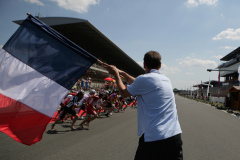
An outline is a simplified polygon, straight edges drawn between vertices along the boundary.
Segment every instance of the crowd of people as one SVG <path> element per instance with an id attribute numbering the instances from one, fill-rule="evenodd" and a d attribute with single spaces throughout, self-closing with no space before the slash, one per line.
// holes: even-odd
<path id="1" fill-rule="evenodd" d="M 90 90 L 90 88 L 92 81 L 90 77 L 83 77 L 77 81 L 74 87 L 74 89 L 78 90 L 82 90 L 81 89 L 85 91 Z"/>
<path id="2" fill-rule="evenodd" d="M 122 111 L 124 112 L 127 108 L 130 103 L 132 107 L 137 105 L 137 101 L 136 97 L 134 97 L 122 98 L 117 89 L 109 90 L 105 90 L 103 89 L 99 91 L 98 89 L 91 89 L 87 91 L 82 90 L 84 89 L 78 90 L 75 88 L 69 92 L 60 105 L 61 107 L 58 111 L 58 113 L 55 118 L 56 118 L 55 122 L 51 125 L 51 130 L 54 131 L 54 127 L 58 122 L 66 120 L 67 118 L 71 118 L 72 119 L 71 130 L 76 130 L 75 126 L 74 125 L 78 119 L 82 119 L 81 123 L 78 125 L 82 128 L 89 127 L 90 122 L 99 117 L 103 115 L 107 117 L 112 116 L 112 113 L 117 113 Z"/>

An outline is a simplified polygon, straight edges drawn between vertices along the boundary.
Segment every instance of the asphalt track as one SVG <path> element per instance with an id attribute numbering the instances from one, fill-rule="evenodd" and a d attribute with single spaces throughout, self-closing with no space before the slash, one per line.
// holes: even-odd
<path id="1" fill-rule="evenodd" d="M 53 132 L 49 131 L 50 127 L 49 123 L 41 141 L 31 146 L 27 146 L 19 143 L 13 140 L 5 134 L 0 132 L 0 160 L 66 160 L 70 159 L 89 160 L 133 160 L 137 146 L 138 141 L 137 130 L 137 108 L 128 108 L 126 112 L 118 113 L 114 113 L 113 116 L 108 118 L 104 116 L 92 122 L 89 129 L 77 129 L 76 131 L 70 131 L 71 119 L 61 124 L 57 124 L 55 128 L 58 132 Z M 240 129 L 239 124 L 240 120 L 229 114 L 214 108 L 208 105 L 181 97 L 176 96 L 176 100 L 180 123 L 183 131 L 182 137 L 183 141 L 183 152 L 185 160 L 240 160 L 240 155 L 239 151 L 240 145 L 240 141 L 239 137 L 240 133 Z M 77 120 L 75 127 L 79 128 L 78 125 L 82 120 Z"/>

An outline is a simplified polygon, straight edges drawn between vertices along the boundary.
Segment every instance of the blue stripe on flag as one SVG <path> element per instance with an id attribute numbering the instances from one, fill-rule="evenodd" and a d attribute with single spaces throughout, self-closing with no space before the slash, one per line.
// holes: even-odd
<path id="1" fill-rule="evenodd" d="M 31 16 L 29 16 L 12 36 L 4 46 L 3 49 L 42 74 L 68 89 L 70 89 L 74 84 L 90 67 L 97 59 L 93 56 L 69 40 L 42 22 L 35 18 Z"/>

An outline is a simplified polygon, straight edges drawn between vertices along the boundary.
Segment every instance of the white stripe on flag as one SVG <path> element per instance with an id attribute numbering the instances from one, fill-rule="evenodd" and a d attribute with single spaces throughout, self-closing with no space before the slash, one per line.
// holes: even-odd
<path id="1" fill-rule="evenodd" d="M 57 109 L 58 106 L 61 102 L 64 97 L 68 92 L 68 90 L 55 82 L 46 77 L 24 63 L 20 61 L 11 55 L 2 48 L 0 51 L 0 75 L 2 76 L 0 79 L 0 93 L 6 96 L 22 103 L 47 116 L 52 117 Z"/>

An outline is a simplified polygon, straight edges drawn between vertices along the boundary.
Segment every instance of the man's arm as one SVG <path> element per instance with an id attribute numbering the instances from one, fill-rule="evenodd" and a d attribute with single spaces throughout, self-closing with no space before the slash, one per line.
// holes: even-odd
<path id="1" fill-rule="evenodd" d="M 115 77 L 118 88 L 118 89 L 120 93 L 123 98 L 130 97 L 131 95 L 128 91 L 124 84 L 123 83 L 121 79 L 119 74 L 118 73 Z"/>
<path id="2" fill-rule="evenodd" d="M 120 72 L 127 77 L 127 81 L 128 79 L 131 83 L 136 79 L 131 78 L 131 76 L 130 76 L 124 72 L 118 69 L 114 66 L 112 65 L 104 64 L 104 67 L 108 70 L 110 74 L 114 75 L 118 89 L 120 93 L 123 98 L 130 97 L 131 95 L 127 90 L 127 89 L 123 83 L 120 77 L 120 73 L 118 72 Z"/>
<path id="3" fill-rule="evenodd" d="M 135 78 L 131 76 L 127 73 L 123 71 L 118 69 L 120 76 L 121 76 L 126 80 L 128 84 L 132 84 L 135 79 Z"/>

